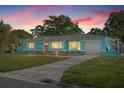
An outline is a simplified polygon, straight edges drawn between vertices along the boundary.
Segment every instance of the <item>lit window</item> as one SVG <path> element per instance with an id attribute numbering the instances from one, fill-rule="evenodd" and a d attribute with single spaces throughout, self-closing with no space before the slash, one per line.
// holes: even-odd
<path id="1" fill-rule="evenodd" d="M 63 47 L 63 43 L 61 42 L 52 42 L 52 48 L 55 49 L 61 49 Z"/>
<path id="2" fill-rule="evenodd" d="M 69 50 L 80 50 L 80 42 L 78 41 L 73 41 L 69 42 Z"/>
<path id="3" fill-rule="evenodd" d="M 34 48 L 35 48 L 34 42 L 29 42 L 29 48 L 33 49 Z"/>

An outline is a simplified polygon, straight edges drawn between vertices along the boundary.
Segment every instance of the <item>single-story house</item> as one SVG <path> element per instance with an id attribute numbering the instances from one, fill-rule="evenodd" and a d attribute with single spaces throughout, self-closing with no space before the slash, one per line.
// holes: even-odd
<path id="1" fill-rule="evenodd" d="M 111 38 L 107 38 L 103 36 L 91 35 L 81 34 L 79 35 L 72 35 L 56 36 L 44 36 L 43 38 L 39 38 L 25 39 L 22 41 L 22 45 L 18 47 L 17 52 L 17 53 L 32 54 L 62 54 L 66 55 L 64 54 L 70 54 L 68 55 L 72 54 L 87 55 L 93 54 L 95 55 L 112 56 L 116 56 L 120 55 L 118 51 L 117 50 L 113 48 L 113 43 L 112 45 L 113 40 Z"/>

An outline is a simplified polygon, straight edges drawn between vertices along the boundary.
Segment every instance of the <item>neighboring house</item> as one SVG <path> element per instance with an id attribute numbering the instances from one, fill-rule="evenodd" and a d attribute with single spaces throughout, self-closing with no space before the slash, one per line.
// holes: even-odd
<path id="1" fill-rule="evenodd" d="M 96 55 L 113 56 L 118 56 L 119 54 L 119 52 L 115 49 L 112 48 L 112 41 L 113 43 L 112 39 L 101 36 L 92 35 L 88 35 L 82 34 L 84 35 L 73 35 L 57 36 L 44 36 L 43 38 L 27 39 L 23 40 L 22 42 L 22 46 L 17 49 L 17 53 L 34 54 L 65 54 L 63 55 L 68 54 L 75 54 L 73 55 L 77 54 L 82 55 L 86 54 L 88 55 L 92 54 Z"/>

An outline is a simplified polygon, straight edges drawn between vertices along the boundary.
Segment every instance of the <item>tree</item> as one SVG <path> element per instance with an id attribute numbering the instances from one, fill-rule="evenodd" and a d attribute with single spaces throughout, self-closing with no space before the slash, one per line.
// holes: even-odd
<path id="1" fill-rule="evenodd" d="M 18 29 L 17 30 L 13 30 L 12 29 L 11 34 L 17 35 L 16 36 L 21 39 L 33 38 L 31 37 L 33 36 L 24 30 Z"/>
<path id="2" fill-rule="evenodd" d="M 104 35 L 104 34 L 101 29 L 97 28 L 91 28 L 90 32 L 88 34 L 100 35 Z"/>
<path id="3" fill-rule="evenodd" d="M 28 38 L 32 38 L 32 35 L 23 30 L 17 29 L 19 30 L 12 30 L 12 28 L 9 24 L 5 24 L 2 19 L 0 22 L 0 53 L 2 53 L 8 51 L 10 52 L 16 50 L 18 44 L 20 44 L 21 40 L 24 39 Z"/>
<path id="4" fill-rule="evenodd" d="M 23 39 L 32 38 L 32 35 L 26 32 L 25 30 L 17 29 L 18 30 L 13 30 L 10 32 L 8 45 L 7 48 L 7 50 L 5 51 L 10 52 L 15 52 L 18 46 L 21 45 L 22 42 L 21 42 Z"/>
<path id="5" fill-rule="evenodd" d="M 9 24 L 5 24 L 2 19 L 0 22 L 0 36 L 3 35 L 4 35 L 10 31 L 12 29 L 10 25 Z"/>
<path id="6" fill-rule="evenodd" d="M 37 37 L 38 36 L 39 37 L 43 35 L 45 35 L 46 32 L 43 26 L 41 25 L 37 25 L 37 27 L 36 25 L 34 29 L 31 29 L 32 35 L 33 37 Z"/>
<path id="7" fill-rule="evenodd" d="M 120 11 L 118 12 L 112 12 L 109 17 L 105 24 L 105 26 L 103 30 L 104 33 L 108 36 L 115 36 L 119 37 L 123 42 L 124 40 L 124 11 Z"/>
<path id="8" fill-rule="evenodd" d="M 43 26 L 39 25 L 35 27 L 36 28 L 31 30 L 32 32 L 36 32 L 40 35 L 42 36 L 43 35 L 61 35 L 76 34 L 82 32 L 84 32 L 79 28 L 78 24 L 77 24 L 73 22 L 72 21 L 69 17 L 64 15 L 59 15 L 61 16 L 49 16 L 49 19 L 46 19 L 42 22 L 44 22 Z"/>
<path id="9" fill-rule="evenodd" d="M 9 24 L 5 24 L 2 19 L 0 22 L 0 53 L 3 53 L 7 45 L 9 33 L 10 32 L 12 28 Z"/>

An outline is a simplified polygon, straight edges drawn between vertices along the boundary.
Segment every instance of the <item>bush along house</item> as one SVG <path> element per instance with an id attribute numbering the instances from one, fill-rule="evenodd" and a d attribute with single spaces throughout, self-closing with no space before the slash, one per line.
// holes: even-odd
<path id="1" fill-rule="evenodd" d="M 115 40 L 117 41 L 116 44 L 113 43 L 114 39 L 103 37 L 105 36 L 89 35 L 84 34 L 82 35 L 72 35 L 56 36 L 45 36 L 42 38 L 37 38 L 25 39 L 22 41 L 22 45 L 18 47 L 17 52 L 17 53 L 30 54 L 50 54 L 67 55 L 78 55 L 95 55 L 112 56 L 119 56 L 120 54 L 118 48 L 119 50 L 118 41 L 120 40 Z"/>

